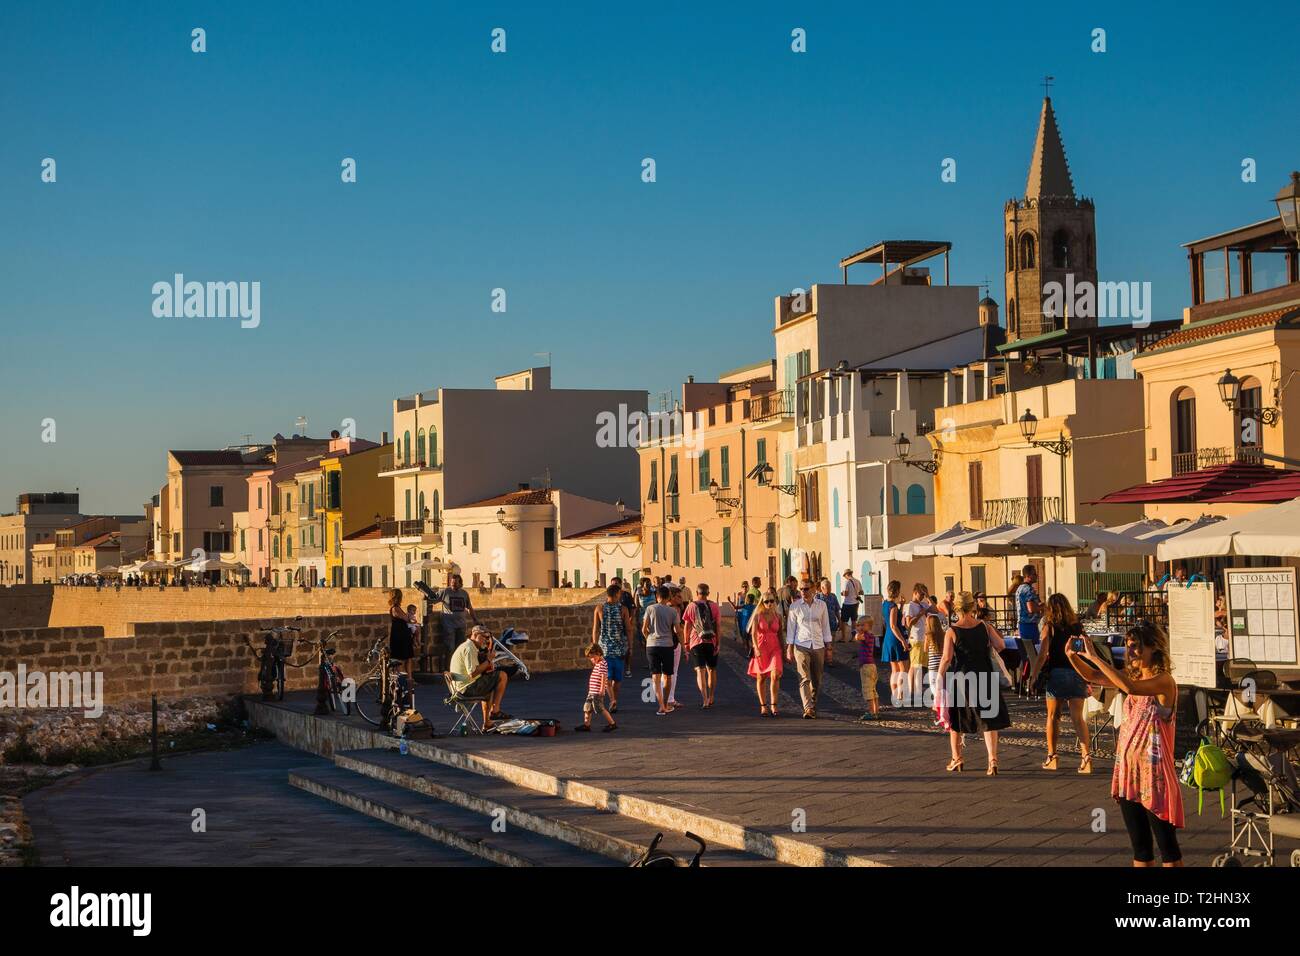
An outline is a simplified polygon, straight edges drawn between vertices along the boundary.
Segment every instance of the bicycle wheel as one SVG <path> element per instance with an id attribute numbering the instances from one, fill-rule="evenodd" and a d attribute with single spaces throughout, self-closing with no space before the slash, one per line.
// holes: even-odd
<path id="1" fill-rule="evenodd" d="M 383 687 L 379 678 L 371 677 L 358 686 L 356 690 L 356 697 L 352 707 L 360 716 L 370 724 L 378 726 L 381 722 L 383 711 Z"/>

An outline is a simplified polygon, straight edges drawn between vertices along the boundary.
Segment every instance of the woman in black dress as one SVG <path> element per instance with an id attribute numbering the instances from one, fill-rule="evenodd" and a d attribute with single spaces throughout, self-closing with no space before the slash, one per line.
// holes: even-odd
<path id="1" fill-rule="evenodd" d="M 943 654 L 937 673 L 937 679 L 944 692 L 949 709 L 951 760 L 946 770 L 960 772 L 964 765 L 961 750 L 963 733 L 983 733 L 988 757 L 988 775 L 996 775 L 998 731 L 1009 726 L 1009 717 L 1003 703 L 999 680 L 1000 672 L 990 655 L 1003 649 L 1004 641 L 993 625 L 976 617 L 976 601 L 970 591 L 962 591 L 956 599 L 958 618 L 945 632 Z"/>
<path id="2" fill-rule="evenodd" d="M 409 620 L 402 606 L 402 593 L 400 589 L 393 589 L 388 592 L 390 624 L 389 653 L 391 661 L 402 662 L 408 678 L 413 676 L 414 653 L 413 638 Z"/>

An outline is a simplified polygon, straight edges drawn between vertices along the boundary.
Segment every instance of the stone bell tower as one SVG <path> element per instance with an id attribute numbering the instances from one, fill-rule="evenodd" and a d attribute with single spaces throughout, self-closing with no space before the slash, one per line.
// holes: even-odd
<path id="1" fill-rule="evenodd" d="M 1063 307 L 1054 314 L 1052 308 L 1044 309 L 1045 285 L 1055 282 L 1068 292 L 1086 281 L 1095 285 L 1097 280 L 1094 210 L 1093 200 L 1076 196 L 1050 96 L 1044 97 L 1023 198 L 1009 200 L 1004 207 L 1006 321 L 1008 341 L 1033 337 L 1058 329 L 1096 326 L 1095 308 L 1090 315 L 1079 315 L 1068 295 L 1056 298 L 1064 300 Z"/>

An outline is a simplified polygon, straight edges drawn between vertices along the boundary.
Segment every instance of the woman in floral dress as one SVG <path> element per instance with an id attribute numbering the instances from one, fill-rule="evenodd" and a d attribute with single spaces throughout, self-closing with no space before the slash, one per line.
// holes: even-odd
<path id="1" fill-rule="evenodd" d="M 1134 867 L 1155 866 L 1154 844 L 1158 845 L 1164 867 L 1183 865 L 1176 831 L 1185 825 L 1182 800 L 1174 759 L 1175 722 L 1178 688 L 1173 677 L 1168 638 L 1160 628 L 1146 621 L 1138 621 L 1127 631 L 1125 668 L 1121 672 L 1104 661 L 1090 640 L 1067 643 L 1067 658 L 1087 682 L 1114 687 L 1127 694 L 1111 786 L 1112 796 L 1117 800 L 1133 849 Z"/>

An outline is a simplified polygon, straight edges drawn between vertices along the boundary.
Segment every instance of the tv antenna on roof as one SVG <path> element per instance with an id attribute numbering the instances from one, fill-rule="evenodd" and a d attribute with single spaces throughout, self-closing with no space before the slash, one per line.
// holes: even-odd
<path id="1" fill-rule="evenodd" d="M 298 416 L 295 422 L 295 426 L 298 434 L 305 437 L 306 435 L 308 420 L 305 416 Z"/>
<path id="2" fill-rule="evenodd" d="M 1054 81 L 1054 77 L 1050 75 L 1045 75 L 1043 83 L 1045 98 L 1050 98 L 1050 86 Z"/>

